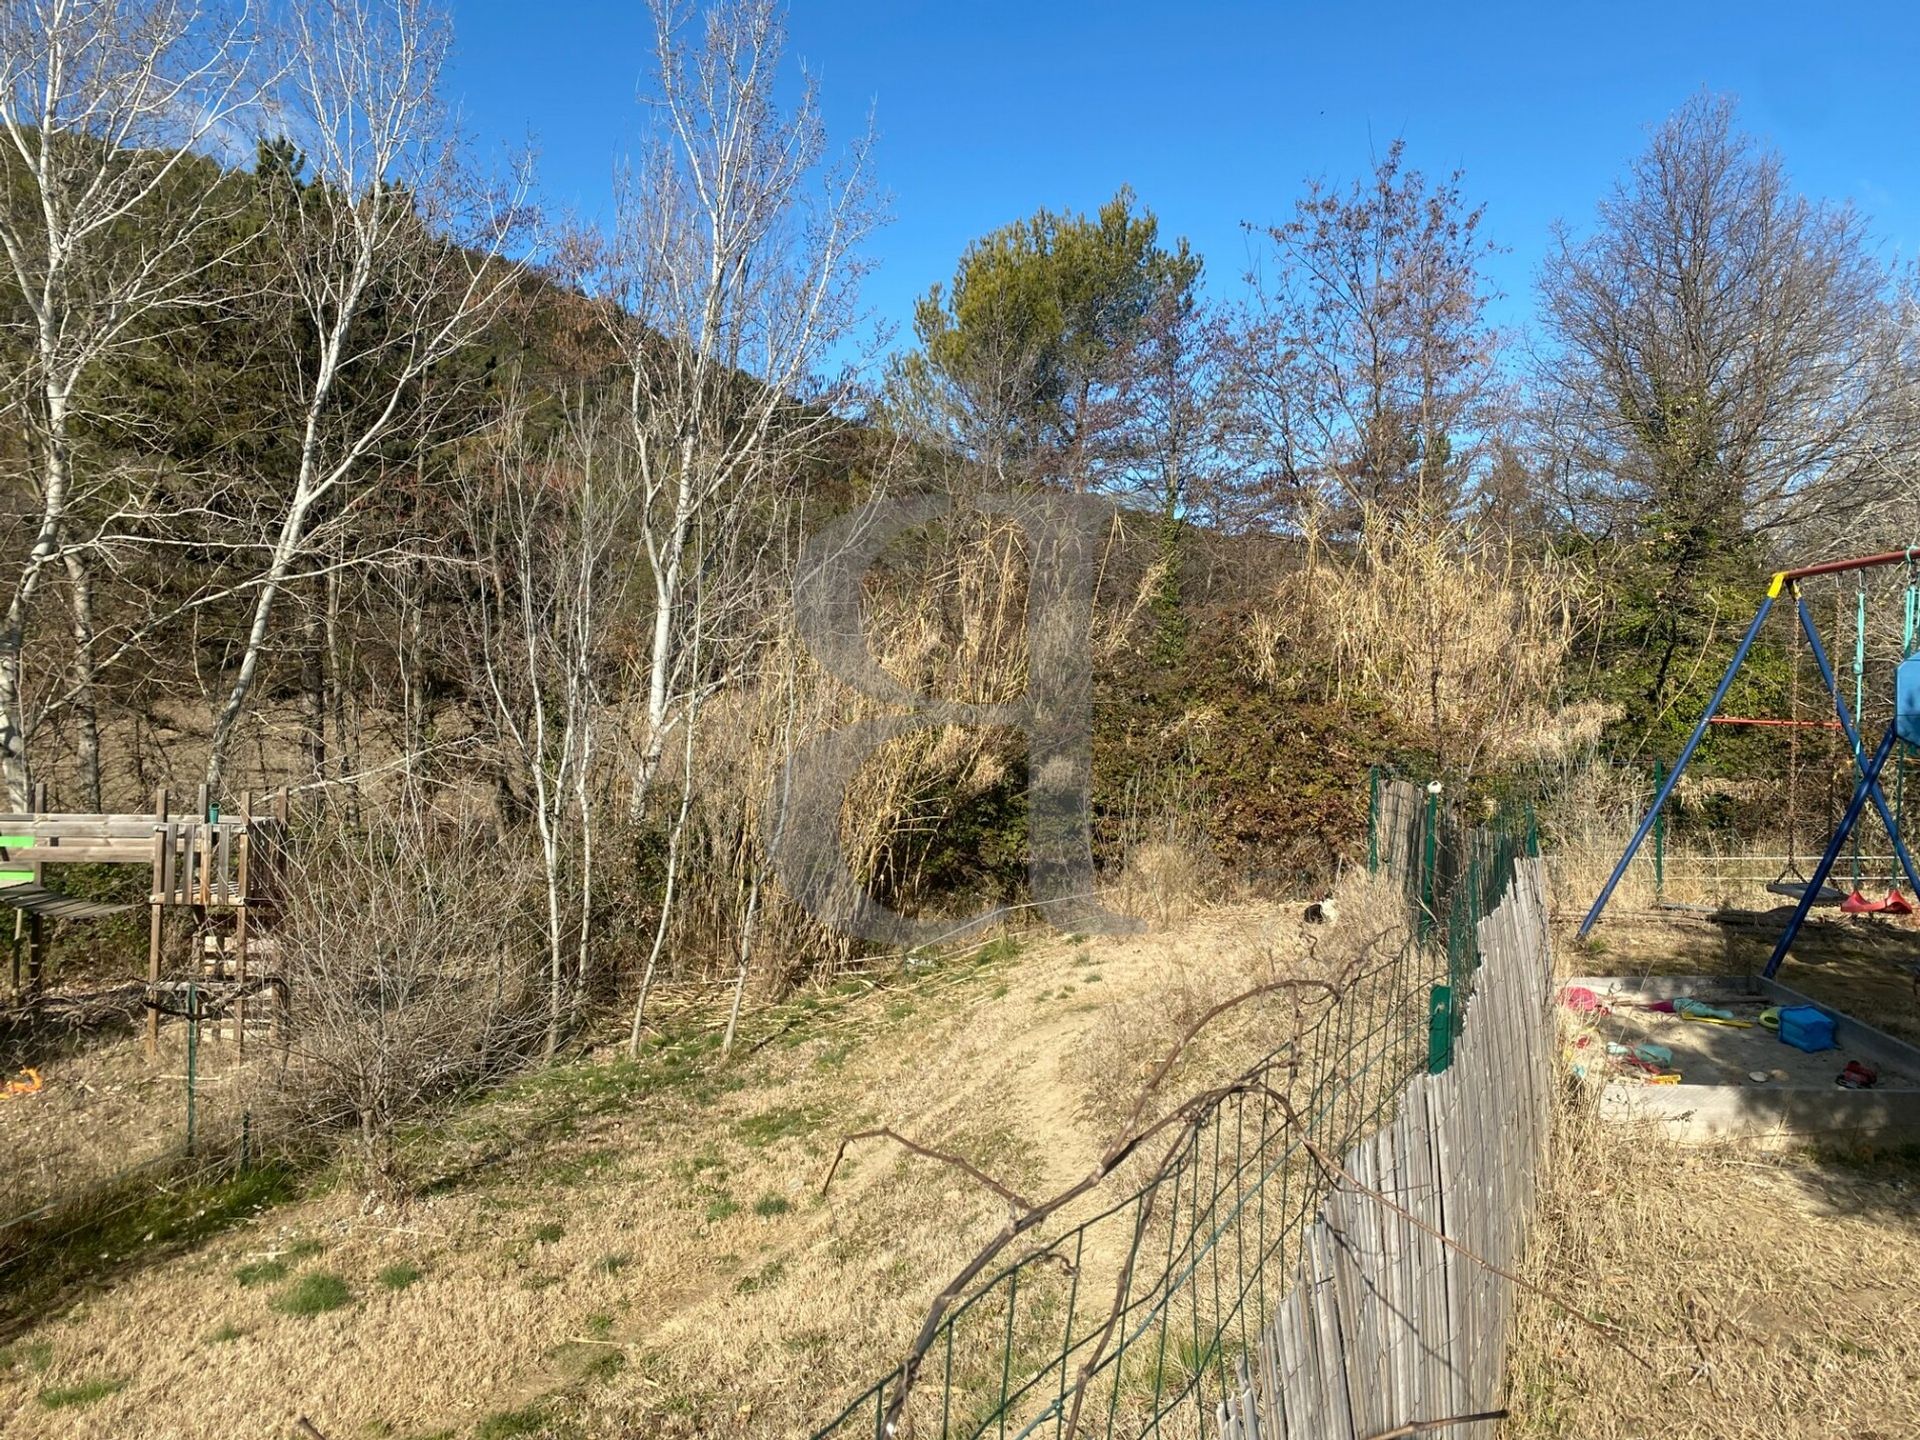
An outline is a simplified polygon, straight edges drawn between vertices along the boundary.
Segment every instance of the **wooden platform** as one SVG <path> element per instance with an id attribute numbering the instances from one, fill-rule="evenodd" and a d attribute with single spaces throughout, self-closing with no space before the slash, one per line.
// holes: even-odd
<path id="1" fill-rule="evenodd" d="M 48 867 L 81 864 L 138 865 L 150 869 L 149 995 L 156 998 L 163 983 L 164 914 L 169 909 L 191 909 L 197 929 L 205 931 L 217 915 L 225 938 L 220 942 L 221 972 L 236 984 L 236 1033 L 245 1041 L 244 996 L 269 977 L 249 968 L 249 911 L 271 906 L 287 833 L 286 796 L 280 795 L 271 813 L 255 815 L 251 796 L 243 798 L 238 816 L 222 817 L 202 787 L 194 815 L 172 816 L 166 790 L 156 791 L 152 812 L 59 812 L 48 807 L 45 787 L 38 788 L 35 811 L 0 813 L 0 905 L 10 904 L 25 918 L 29 988 L 38 994 L 44 949 L 43 920 L 95 919 L 126 908 L 67 896 L 45 883 Z M 157 1050 L 160 1007 L 149 1003 L 149 1051 Z"/>

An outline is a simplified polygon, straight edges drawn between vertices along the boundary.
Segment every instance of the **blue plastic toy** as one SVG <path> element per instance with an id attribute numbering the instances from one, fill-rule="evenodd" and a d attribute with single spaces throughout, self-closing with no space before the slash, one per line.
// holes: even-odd
<path id="1" fill-rule="evenodd" d="M 1920 653 L 1903 660 L 1896 670 L 1896 681 L 1897 730 L 1900 738 L 1910 745 L 1920 745 Z"/>
<path id="2" fill-rule="evenodd" d="M 1779 1016 L 1779 1037 L 1783 1042 L 1810 1053 L 1835 1048 L 1835 1023 L 1832 1017 L 1812 1006 L 1796 1006 L 1781 1009 Z"/>

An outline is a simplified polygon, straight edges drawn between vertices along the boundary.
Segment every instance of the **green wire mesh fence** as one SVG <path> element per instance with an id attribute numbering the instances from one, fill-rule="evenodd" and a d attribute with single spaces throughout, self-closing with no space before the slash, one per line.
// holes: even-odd
<path id="1" fill-rule="evenodd" d="M 1502 810 L 1485 826 L 1466 826 L 1439 794 L 1375 773 L 1368 858 L 1409 895 L 1412 920 L 1350 977 L 1339 1000 L 1300 1002 L 1289 1039 L 1231 1082 L 1189 1102 L 1162 1136 L 1160 1158 L 1095 1214 L 1070 1224 L 1058 1217 L 1023 1234 L 1008 1263 L 973 1283 L 924 1332 L 916 1356 L 880 1377 L 815 1434 L 823 1437 L 1018 1437 L 1203 1433 L 1299 1269 L 1299 1245 L 1329 1186 L 1312 1153 L 1342 1155 L 1391 1116 L 1404 1083 L 1433 1064 L 1433 996 L 1443 989 L 1464 998 L 1477 965 L 1475 924 L 1505 894 L 1515 859 L 1536 847 L 1523 811 Z"/>
<path id="2" fill-rule="evenodd" d="M 1477 944 L 1479 922 L 1501 903 L 1514 874 L 1514 861 L 1539 854 L 1538 829 L 1531 805 L 1513 799 L 1495 803 L 1481 823 L 1473 823 L 1438 781 L 1423 786 L 1375 768 L 1369 775 L 1369 867 L 1376 874 L 1384 874 L 1403 891 L 1422 937 L 1439 939 L 1445 946 L 1446 974 L 1430 993 L 1428 1015 L 1428 1070 L 1439 1074 L 1449 1066 L 1480 962 Z"/>

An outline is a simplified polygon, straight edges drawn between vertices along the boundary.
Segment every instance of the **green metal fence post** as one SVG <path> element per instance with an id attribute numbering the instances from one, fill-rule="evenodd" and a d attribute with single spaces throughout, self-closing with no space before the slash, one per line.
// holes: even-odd
<path id="1" fill-rule="evenodd" d="M 1368 850 L 1367 862 L 1369 875 L 1377 874 L 1379 867 L 1379 766 L 1369 766 L 1368 776 L 1369 780 Z"/>
<path id="2" fill-rule="evenodd" d="M 1451 1065 L 1454 1029 L 1451 986 L 1436 985 L 1431 990 L 1428 1026 L 1428 1073 L 1435 1075 L 1443 1074 Z"/>
<path id="3" fill-rule="evenodd" d="M 190 978 L 187 985 L 186 1097 L 186 1152 L 189 1157 L 194 1154 L 196 1130 L 196 1095 L 198 1027 L 197 992 L 195 982 Z"/>

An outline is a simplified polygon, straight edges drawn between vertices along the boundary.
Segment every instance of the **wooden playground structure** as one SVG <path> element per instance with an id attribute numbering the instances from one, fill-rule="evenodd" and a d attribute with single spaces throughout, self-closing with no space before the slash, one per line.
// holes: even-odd
<path id="1" fill-rule="evenodd" d="M 283 1034 L 289 993 L 276 963 L 272 927 L 288 832 L 287 795 L 280 792 L 264 812 L 257 812 L 251 795 L 242 797 L 238 816 L 225 816 L 201 786 L 194 813 L 175 815 L 166 789 L 156 790 L 152 812 L 70 813 L 49 810 L 45 786 L 38 786 L 32 813 L 0 813 L 0 901 L 15 909 L 14 988 L 32 998 L 42 993 L 47 921 L 98 919 L 132 908 L 129 904 L 92 901 L 63 893 L 47 884 L 51 870 L 74 864 L 144 866 L 150 868 L 148 965 L 145 997 L 147 1052 L 157 1054 L 162 1015 L 179 1015 L 193 1024 L 230 1021 L 236 1047 L 246 1046 L 249 997 L 268 992 L 274 997 L 271 1025 Z M 188 918 L 195 938 L 185 976 L 170 973 L 166 950 L 168 912 Z"/>

